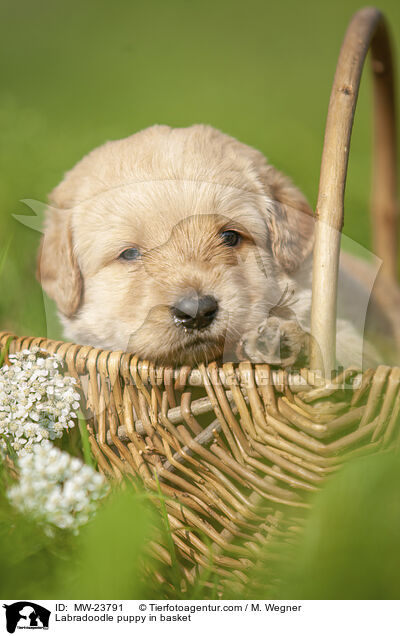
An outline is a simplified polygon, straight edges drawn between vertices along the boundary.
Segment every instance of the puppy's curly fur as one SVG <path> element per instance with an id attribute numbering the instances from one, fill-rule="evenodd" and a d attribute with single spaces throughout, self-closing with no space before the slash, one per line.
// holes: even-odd
<path id="1" fill-rule="evenodd" d="M 140 357 L 168 364 L 192 364 L 233 355 L 243 335 L 256 332 L 263 321 L 279 314 L 280 299 L 287 293 L 295 302 L 291 304 L 299 329 L 289 329 L 290 360 L 309 323 L 313 236 L 313 214 L 305 198 L 289 179 L 269 164 L 260 152 L 206 125 L 195 125 L 188 128 L 154 126 L 122 140 L 109 142 L 91 152 L 78 163 L 51 194 L 38 262 L 38 277 L 45 291 L 56 301 L 66 336 L 79 343 L 105 348 L 134 351 Z M 171 307 L 188 295 L 199 298 L 207 296 L 216 299 L 218 309 L 213 320 L 202 329 L 187 329 L 172 317 Z M 344 319 L 339 351 L 344 365 L 352 363 L 351 350 L 358 337 L 349 321 Z M 228 230 L 239 237 L 236 245 L 227 245 L 222 238 Z M 120 256 L 129 248 L 137 258 L 126 259 Z"/>

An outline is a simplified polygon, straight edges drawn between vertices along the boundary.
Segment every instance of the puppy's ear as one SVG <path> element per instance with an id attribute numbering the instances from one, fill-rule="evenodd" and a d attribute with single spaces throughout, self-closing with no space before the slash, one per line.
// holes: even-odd
<path id="1" fill-rule="evenodd" d="M 266 221 L 269 233 L 271 249 L 276 259 L 287 273 L 293 273 L 311 252 L 313 247 L 314 233 L 314 218 L 312 210 L 303 194 L 298 190 L 286 176 L 267 164 L 262 171 L 263 180 L 266 193 L 271 202 L 267 207 L 266 216 Z"/>
<path id="2" fill-rule="evenodd" d="M 51 207 L 47 211 L 47 216 L 45 230 L 40 245 L 37 263 L 37 278 L 48 295 L 56 301 L 59 311 L 67 317 L 74 316 L 80 304 L 82 293 L 82 276 L 74 253 L 70 218 L 71 212 L 68 210 Z"/>

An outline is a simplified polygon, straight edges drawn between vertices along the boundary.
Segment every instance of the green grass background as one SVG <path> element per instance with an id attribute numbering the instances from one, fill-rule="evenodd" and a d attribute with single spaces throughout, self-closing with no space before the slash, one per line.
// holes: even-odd
<path id="1" fill-rule="evenodd" d="M 34 275 L 39 233 L 14 220 L 12 214 L 31 214 L 22 199 L 46 200 L 47 193 L 59 182 L 65 172 L 89 150 L 107 140 L 123 137 L 157 122 L 181 127 L 197 122 L 206 122 L 262 150 L 275 165 L 289 174 L 315 205 L 324 127 L 329 94 L 340 44 L 350 17 L 363 4 L 355 0 L 318 1 L 214 0 L 150 0 L 146 2 L 134 0 L 52 0 L 2 0 L 0 50 L 0 247 L 12 241 L 0 279 L 0 326 L 22 334 L 46 334 L 42 293 Z M 370 89 L 367 73 L 362 87 L 356 119 L 348 180 L 345 233 L 365 246 L 370 244 L 368 212 L 370 164 Z M 387 15 L 396 44 L 400 41 L 400 3 L 396 0 L 383 0 L 376 3 Z"/>

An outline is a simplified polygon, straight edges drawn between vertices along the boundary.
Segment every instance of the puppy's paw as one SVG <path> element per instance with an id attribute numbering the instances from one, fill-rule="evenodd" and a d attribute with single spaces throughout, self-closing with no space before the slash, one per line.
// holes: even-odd
<path id="1" fill-rule="evenodd" d="M 244 334 L 238 346 L 237 354 L 240 359 L 248 359 L 253 362 L 264 363 L 285 368 L 294 366 L 298 367 L 303 366 L 307 362 L 309 351 L 309 334 L 303 330 L 296 320 L 284 320 L 278 317 L 272 316 L 263 321 L 257 329 Z"/>

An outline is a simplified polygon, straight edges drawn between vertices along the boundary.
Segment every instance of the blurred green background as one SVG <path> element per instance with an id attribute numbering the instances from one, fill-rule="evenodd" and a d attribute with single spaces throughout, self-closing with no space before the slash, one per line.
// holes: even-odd
<path id="1" fill-rule="evenodd" d="M 226 1 L 150 0 L 144 3 L 130 0 L 56 0 L 2 0 L 0 50 L 1 83 L 0 102 L 0 249 L 11 243 L 0 276 L 0 326 L 22 334 L 47 335 L 42 293 L 35 279 L 35 257 L 40 235 L 12 218 L 12 214 L 33 214 L 21 199 L 46 200 L 47 193 L 61 180 L 63 173 L 92 148 L 107 140 L 123 137 L 157 122 L 181 127 L 198 122 L 206 122 L 262 150 L 272 163 L 293 177 L 315 206 L 322 141 L 329 94 L 340 44 L 351 15 L 364 4 L 355 0 L 324 1 L 318 0 L 270 2 L 266 0 Z M 370 106 L 369 81 L 367 75 L 362 87 L 353 140 L 348 182 L 345 233 L 365 246 L 370 244 L 368 211 L 370 164 Z M 386 0 L 375 3 L 386 13 L 396 43 L 400 42 L 400 3 L 396 0 Z"/>

